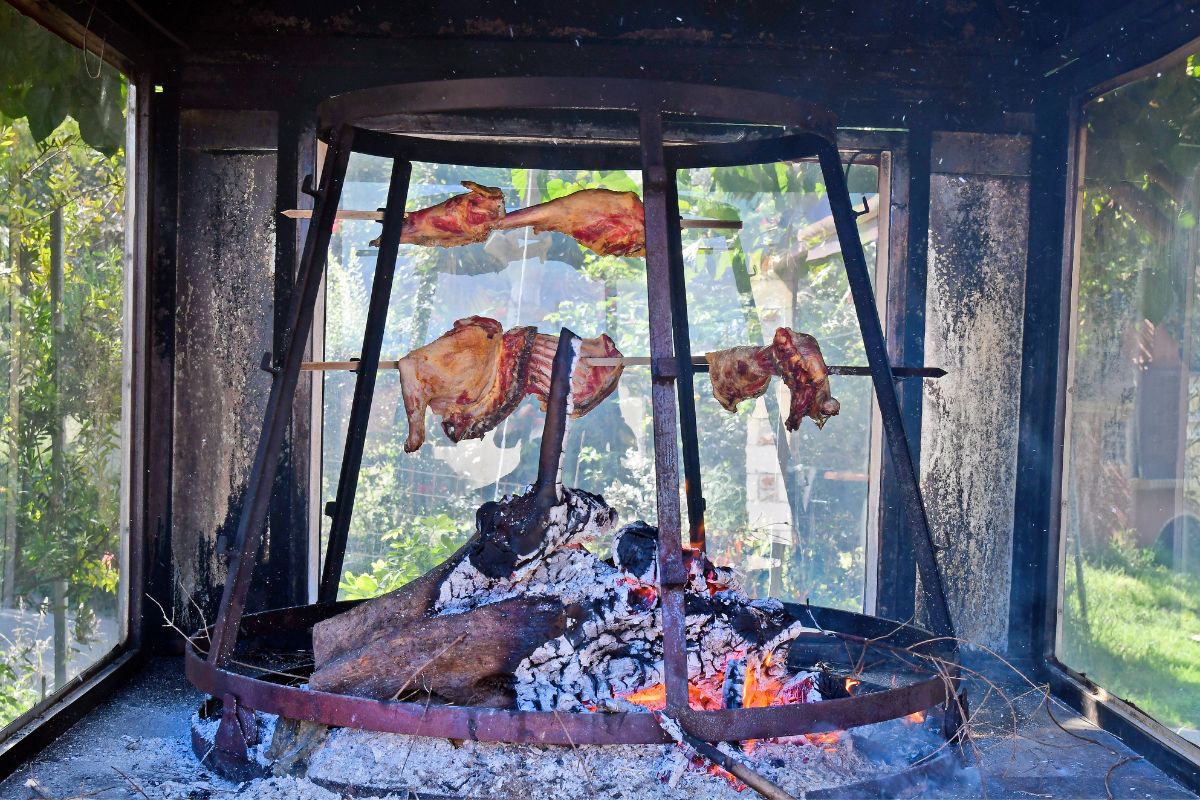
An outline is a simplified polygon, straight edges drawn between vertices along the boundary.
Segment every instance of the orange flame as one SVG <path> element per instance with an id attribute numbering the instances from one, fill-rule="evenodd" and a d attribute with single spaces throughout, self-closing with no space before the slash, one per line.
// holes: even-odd
<path id="1" fill-rule="evenodd" d="M 861 680 L 851 677 L 847 677 L 845 680 L 845 689 L 848 694 L 853 694 L 853 690 L 863 682 Z"/>
<path id="2" fill-rule="evenodd" d="M 665 684 L 660 683 L 620 696 L 625 700 L 653 711 L 663 710 L 666 706 L 666 693 Z M 723 708 L 722 701 L 719 692 L 715 692 L 706 686 L 689 683 L 688 689 L 689 703 L 692 707 L 708 710 L 719 710 Z"/>
<path id="3" fill-rule="evenodd" d="M 925 711 L 917 711 L 904 717 L 905 721 L 912 724 L 919 724 L 925 721 Z"/>

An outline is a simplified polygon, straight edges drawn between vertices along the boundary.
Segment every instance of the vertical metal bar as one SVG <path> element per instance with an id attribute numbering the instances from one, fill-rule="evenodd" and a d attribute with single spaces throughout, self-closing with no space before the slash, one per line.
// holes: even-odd
<path id="1" fill-rule="evenodd" d="M 318 603 L 335 602 L 346 549 L 376 380 L 381 349 L 387 318 L 411 172 L 411 162 L 394 160 L 382 226 L 382 231 L 355 385 L 346 439 L 318 596 Z"/>
<path id="2" fill-rule="evenodd" d="M 313 312 L 340 199 L 353 138 L 354 128 L 339 127 L 333 137 L 318 190 L 312 222 L 301 259 L 297 287 L 288 316 L 287 347 L 273 380 L 264 416 L 264 423 L 247 486 L 236 536 L 236 547 L 232 555 L 208 654 L 209 663 L 224 666 L 232 654 L 259 550 L 284 433 L 287 426 L 304 352 L 313 320 Z"/>
<path id="3" fill-rule="evenodd" d="M 706 503 L 703 496 L 699 454 L 697 421 L 694 386 L 694 367 L 692 363 L 687 306 L 686 280 L 680 228 L 676 225 L 668 228 L 666 248 L 669 270 L 669 282 L 675 360 L 678 375 L 676 379 L 685 493 L 688 515 L 690 548 L 701 551 L 705 549 L 705 518 Z M 667 220 L 679 220 L 678 183 L 674 169 L 668 171 L 664 194 Z"/>
<path id="4" fill-rule="evenodd" d="M 913 125 L 909 138 L 908 163 L 908 249 L 903 271 L 889 271 L 894 294 L 890 307 L 888 333 L 893 343 L 892 354 L 899 363 L 919 365 L 924 363 L 924 344 L 930 185 L 931 131 L 926 124 Z M 892 620 L 906 620 L 913 616 L 915 609 L 916 570 L 908 520 L 897 476 L 898 467 L 886 452 L 882 464 L 882 501 L 877 572 L 877 603 L 875 613 Z M 905 381 L 897 387 L 912 461 L 919 471 L 919 445 L 922 427 L 923 386 L 921 381 Z"/>
<path id="5" fill-rule="evenodd" d="M 674 196 L 674 174 L 665 168 L 661 117 L 656 107 L 640 111 L 640 138 L 643 184 L 652 386 L 653 431 L 655 452 L 659 582 L 662 612 L 664 675 L 667 709 L 677 711 L 688 707 L 687 672 L 683 587 L 687 576 L 683 566 L 679 508 L 679 467 L 677 457 L 676 403 L 674 386 L 677 362 L 673 357 L 670 241 L 673 236 L 678 248 L 680 233 L 677 210 L 673 217 L 669 209 L 678 207 L 667 195 Z"/>
<path id="6" fill-rule="evenodd" d="M 50 243 L 49 284 L 51 329 L 50 348 L 52 399 L 50 432 L 51 472 L 47 513 L 44 522 L 49 541 L 56 541 L 64 527 L 63 520 L 65 488 L 64 427 L 62 393 L 63 342 L 65 331 L 63 307 L 65 284 L 65 265 L 64 214 L 61 207 L 52 211 L 50 217 Z M 59 690 L 66 684 L 68 655 L 67 636 L 67 603 L 68 585 L 65 575 L 54 575 L 52 582 L 53 651 L 54 689 Z"/>
<path id="7" fill-rule="evenodd" d="M 1078 104 L 1051 92 L 1040 99 L 1032 148 L 1029 219 L 1040 223 L 1030 225 L 1025 286 L 1012 561 L 1008 642 L 1013 654 L 1032 656 L 1037 664 L 1055 653 L 1060 582 L 1061 510 L 1066 411 L 1068 354 L 1071 328 L 1072 287 L 1086 133 Z"/>
<path id="8" fill-rule="evenodd" d="M 831 142 L 820 148 L 819 159 L 868 361 L 891 457 L 896 467 L 896 476 L 910 528 L 913 548 L 932 631 L 942 636 L 954 637 L 954 630 L 941 580 L 915 467 L 905 431 L 884 337 L 857 228 L 839 152 Z"/>

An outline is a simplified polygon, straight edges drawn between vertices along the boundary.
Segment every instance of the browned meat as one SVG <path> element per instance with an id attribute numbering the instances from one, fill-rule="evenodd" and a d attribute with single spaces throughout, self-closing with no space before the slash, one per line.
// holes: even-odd
<path id="1" fill-rule="evenodd" d="M 588 359 L 592 357 L 620 358 L 621 354 L 610 337 L 605 333 L 596 338 L 584 339 L 580 343 L 579 359 L 576 364 L 571 383 L 572 402 L 570 415 L 575 418 L 583 416 L 607 397 L 616 387 L 623 369 L 623 364 L 612 366 L 592 366 Z M 547 406 L 552 367 L 558 343 L 558 336 L 538 334 L 536 339 L 531 357 L 527 393 L 537 396 L 544 411 Z"/>
<path id="2" fill-rule="evenodd" d="M 469 438 L 481 438 L 512 412 L 524 396 L 529 357 L 533 348 L 536 327 L 517 327 L 504 334 L 500 322 L 484 317 L 475 316 L 454 322 L 453 329 L 431 343 L 411 352 L 399 362 L 402 392 L 410 429 L 404 451 L 412 452 L 420 448 L 425 438 L 424 418 L 426 406 L 443 418 L 442 426 L 447 436 L 454 442 Z"/>
<path id="3" fill-rule="evenodd" d="M 741 401 L 762 396 L 768 387 L 771 378 L 775 373 L 769 347 L 746 346 L 706 353 L 714 396 L 726 411 L 734 412 Z"/>
<path id="4" fill-rule="evenodd" d="M 840 404 L 830 393 L 828 374 L 818 343 L 814 337 L 782 327 L 777 329 L 772 345 L 765 347 L 738 347 L 706 354 L 714 396 L 725 409 L 733 412 L 740 401 L 761 396 L 767 389 L 772 375 L 780 375 L 791 392 L 791 405 L 785 428 L 790 431 L 796 430 L 805 416 L 810 417 L 821 429 L 829 417 L 839 414 Z"/>
<path id="5" fill-rule="evenodd" d="M 471 191 L 453 197 L 437 205 L 406 214 L 400 242 L 426 246 L 449 247 L 465 245 L 484 241 L 504 216 L 505 212 L 503 192 L 497 188 L 484 186 L 468 181 L 463 181 L 462 185 Z"/>
<path id="6" fill-rule="evenodd" d="M 629 256 L 640 257 L 645 255 L 644 213 L 641 199 L 634 192 L 619 192 L 603 189 L 587 189 L 508 214 L 496 226 L 505 229 L 533 226 L 535 232 L 554 231 L 570 235 L 586 247 L 602 255 Z"/>
<path id="7" fill-rule="evenodd" d="M 526 393 L 537 396 L 545 408 L 557 336 L 539 335 L 534 327 L 516 327 L 504 332 L 499 321 L 477 315 L 456 321 L 452 329 L 434 341 L 409 353 L 398 362 L 409 432 L 404 451 L 412 452 L 420 448 L 425 439 L 425 408 L 442 417 L 442 427 L 451 442 L 482 437 L 512 413 Z M 581 358 L 572 377 L 573 417 L 583 416 L 614 391 L 623 366 L 592 366 Z M 599 338 L 582 340 L 579 356 L 621 357 L 610 338 L 603 333 Z"/>

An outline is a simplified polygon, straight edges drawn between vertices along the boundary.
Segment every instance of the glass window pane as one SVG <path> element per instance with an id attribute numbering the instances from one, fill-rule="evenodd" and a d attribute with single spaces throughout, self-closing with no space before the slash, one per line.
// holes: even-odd
<path id="1" fill-rule="evenodd" d="M 725 411 L 714 398 L 707 373 L 695 376 L 702 481 L 706 502 L 706 541 L 710 557 L 739 571 L 748 593 L 862 610 L 865 585 L 864 555 L 870 507 L 873 388 L 866 377 L 832 377 L 831 389 L 842 409 L 821 431 L 808 419 L 792 434 L 784 430 L 791 394 L 780 379 L 773 380 L 765 396 L 741 404 L 736 415 Z M 815 336 L 829 365 L 867 363 L 819 165 L 811 161 L 685 171 L 678 176 L 683 216 L 741 220 L 740 231 L 684 228 L 684 247 L 691 343 L 694 354 L 738 346 L 770 344 L 777 328 L 786 327 Z M 878 250 L 879 157 L 860 153 L 849 170 L 851 196 L 857 208 L 866 200 L 872 210 L 858 221 L 868 263 L 873 270 Z"/>
<path id="2" fill-rule="evenodd" d="M 390 368 L 379 373 L 339 595 L 344 598 L 370 596 L 395 588 L 442 562 L 473 532 L 475 512 L 482 502 L 518 492 L 534 480 L 544 415 L 531 395 L 484 439 L 452 444 L 433 415 L 427 415 L 425 444 L 413 454 L 402 451 L 408 433 L 398 372 Z M 505 329 L 530 324 L 551 335 L 564 325 L 586 338 L 607 332 L 624 355 L 645 355 L 648 345 L 645 260 L 598 256 L 562 233 L 531 234 L 529 228 L 493 234 L 487 242 L 448 249 L 401 245 L 381 359 L 391 361 L 437 338 L 461 318 L 477 314 L 498 320 Z M 629 368 L 612 396 L 567 428 L 564 483 L 602 494 L 624 522 L 640 519 L 655 524 L 649 369 Z M 503 189 L 509 209 L 535 204 L 587 187 L 640 191 L 640 174 L 480 168 L 416 162 L 409 190 L 408 211 L 424 208 L 461 193 L 464 179 Z M 342 360 L 359 356 L 377 250 L 370 243 L 379 233 L 378 223 L 340 220 L 331 245 L 326 290 L 325 359 Z M 335 498 L 353 389 L 353 374 L 328 372 L 324 380 L 322 500 Z M 342 206 L 348 209 L 373 209 L 384 205 L 391 162 L 355 153 L 350 162 Z M 323 537 L 330 521 L 323 518 Z"/>
<path id="3" fill-rule="evenodd" d="M 0 360 L 0 729 L 112 651 L 123 637 L 122 552 L 124 542 L 121 475 L 124 456 L 122 414 L 125 191 L 126 81 L 118 72 L 89 58 L 5 4 L 0 4 L 0 55 L 7 81 L 0 91 Z"/>
<path id="4" fill-rule="evenodd" d="M 1200 376 L 1200 329 L 1195 308 L 1200 139 L 1194 120 L 1200 104 L 1200 78 L 1191 58 L 1098 98 L 1084 106 L 1086 132 L 1077 233 L 1079 251 L 1076 266 L 1063 523 L 1062 619 L 1058 652 L 1061 661 L 1188 736 L 1200 727 Z"/>

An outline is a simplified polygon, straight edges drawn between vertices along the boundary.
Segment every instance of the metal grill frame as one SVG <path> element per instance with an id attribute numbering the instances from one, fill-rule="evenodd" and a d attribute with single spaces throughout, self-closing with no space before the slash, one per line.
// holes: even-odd
<path id="1" fill-rule="evenodd" d="M 413 83 L 360 91 L 327 100 L 320 108 L 319 138 L 328 144 L 319 186 L 305 185 L 315 202 L 283 338 L 287 346 L 279 359 L 263 359 L 273 379 L 216 622 L 192 638 L 185 653 L 188 680 L 225 704 L 214 744 L 217 761 L 234 767 L 248 763 L 246 712 L 255 709 L 297 719 L 390 732 L 525 743 L 645 743 L 669 741 L 650 714 L 558 714 L 378 701 L 305 690 L 238 673 L 231 662 L 238 638 L 270 632 L 311 632 L 311 625 L 348 607 L 335 601 L 369 416 L 413 160 L 484 166 L 642 170 L 652 386 L 666 710 L 689 734 L 708 741 L 766 738 L 841 729 L 898 717 L 939 705 L 949 708 L 957 701 L 956 642 L 862 247 L 829 111 L 787 97 L 759 92 L 665 82 L 562 78 L 506 78 Z M 850 641 L 892 649 L 915 648 L 949 666 L 910 686 L 809 705 L 699 712 L 688 705 L 682 540 L 676 446 L 681 437 L 691 546 L 702 549 L 704 500 L 700 473 L 676 176 L 679 169 L 817 158 L 824 178 L 887 442 L 907 516 L 931 632 L 864 615 L 804 606 L 824 628 Z M 351 152 L 390 158 L 393 168 L 346 444 L 318 600 L 314 605 L 243 616 L 308 335 Z M 513 113 L 548 114 L 561 121 L 590 120 L 571 140 L 498 130 Z M 395 129 L 417 118 L 438 119 L 459 114 L 456 130 L 406 134 Z"/>

